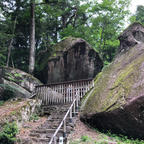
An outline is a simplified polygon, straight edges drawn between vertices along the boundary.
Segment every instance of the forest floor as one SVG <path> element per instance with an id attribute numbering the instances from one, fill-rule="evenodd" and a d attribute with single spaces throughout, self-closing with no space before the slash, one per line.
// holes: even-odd
<path id="1" fill-rule="evenodd" d="M 0 119 L 1 119 L 6 116 L 10 114 L 12 112 L 16 110 L 25 105 L 26 105 L 26 101 L 8 101 L 0 105 Z"/>
<path id="2" fill-rule="evenodd" d="M 69 136 L 68 139 L 68 143 L 71 144 L 144 144 L 144 141 L 136 140 L 131 140 L 126 137 L 127 136 L 120 137 L 116 135 L 113 135 L 109 133 L 106 134 L 106 133 L 99 132 L 98 130 L 94 129 L 91 128 L 86 125 L 82 122 L 81 122 L 79 118 L 78 119 L 76 123 L 75 127 L 73 131 Z M 29 137 L 29 133 L 36 128 L 42 124 L 47 120 L 47 117 L 39 117 L 39 119 L 37 120 L 29 121 L 24 123 L 17 136 L 17 138 L 24 138 L 24 139 Z M 21 106 L 25 105 L 25 101 L 19 101 L 17 102 L 7 102 L 1 106 L 0 107 L 0 114 L 1 118 L 2 118 L 8 115 L 13 111 L 14 111 L 20 107 L 23 107 Z"/>
<path id="3" fill-rule="evenodd" d="M 144 141 L 140 140 L 138 140 L 128 139 L 127 136 L 121 136 L 121 137 L 114 134 L 108 133 L 104 133 L 97 131 L 99 130 L 93 129 L 91 128 L 86 125 L 78 119 L 76 123 L 76 125 L 73 132 L 69 135 L 68 139 L 68 143 L 71 144 L 144 144 Z"/>
<path id="4" fill-rule="evenodd" d="M 108 136 L 95 130 L 96 129 L 92 129 L 86 125 L 78 119 L 75 127 L 73 132 L 72 132 L 68 138 L 69 143 L 72 144 L 117 144 L 116 140 L 111 138 L 111 137 Z"/>

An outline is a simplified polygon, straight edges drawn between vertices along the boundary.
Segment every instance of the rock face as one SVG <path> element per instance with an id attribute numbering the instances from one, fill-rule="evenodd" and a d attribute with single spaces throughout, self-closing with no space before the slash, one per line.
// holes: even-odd
<path id="1" fill-rule="evenodd" d="M 134 23 L 128 27 L 119 37 L 120 43 L 119 52 L 121 52 L 125 50 L 127 50 L 137 44 L 141 42 L 144 42 L 144 30 L 142 25 L 138 23 Z"/>
<path id="2" fill-rule="evenodd" d="M 0 121 L 0 132 L 2 129 L 3 125 L 7 122 L 11 122 L 16 121 L 17 125 L 20 127 L 22 126 L 24 122 L 28 121 L 32 115 L 32 114 L 37 113 L 40 109 L 41 104 L 41 100 L 28 99 L 26 100 L 21 100 L 11 101 L 6 103 L 2 106 L 1 107 L 0 116 L 1 114 Z"/>
<path id="3" fill-rule="evenodd" d="M 36 85 L 41 85 L 42 83 L 37 79 L 31 75 L 22 71 L 8 67 L 0 67 L 0 91 L 2 92 L 5 85 L 14 90 L 15 95 L 16 97 L 29 98 L 34 89 Z"/>
<path id="4" fill-rule="evenodd" d="M 123 32 L 120 36 L 120 40 L 121 44 L 120 43 L 119 53 L 113 62 L 100 73 L 98 75 L 95 80 L 95 84 L 94 91 L 87 100 L 83 108 L 83 112 L 81 114 L 81 119 L 86 122 L 87 122 L 92 126 L 101 129 L 106 130 L 110 130 L 115 133 L 119 133 L 130 136 L 136 138 L 144 138 L 144 104 L 143 106 L 144 100 L 144 27 L 138 23 L 134 23 Z"/>
<path id="5" fill-rule="evenodd" d="M 46 65 L 44 71 L 43 69 L 40 76 L 40 80 L 45 83 L 58 82 L 68 81 L 73 80 L 86 79 L 95 77 L 96 74 L 101 71 L 102 67 L 103 67 L 103 63 L 98 54 L 98 53 L 93 50 L 87 42 L 82 39 L 69 37 L 70 38 L 68 38 L 64 40 L 59 43 L 54 47 L 55 51 L 54 55 L 49 59 L 47 64 Z"/>

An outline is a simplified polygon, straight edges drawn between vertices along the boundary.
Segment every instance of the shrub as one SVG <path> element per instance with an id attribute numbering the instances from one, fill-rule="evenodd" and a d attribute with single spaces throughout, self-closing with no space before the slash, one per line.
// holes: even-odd
<path id="1" fill-rule="evenodd" d="M 31 115 L 29 119 L 31 121 L 35 121 L 39 119 L 39 116 L 35 113 Z"/>
<path id="2" fill-rule="evenodd" d="M 4 103 L 4 101 L 0 101 L 0 105 L 1 107 Z"/>
<path id="3" fill-rule="evenodd" d="M 18 128 L 15 122 L 11 123 L 7 123 L 5 124 L 3 129 L 1 133 L 0 131 L 0 144 L 14 144 L 16 140 L 16 135 L 18 132 Z"/>

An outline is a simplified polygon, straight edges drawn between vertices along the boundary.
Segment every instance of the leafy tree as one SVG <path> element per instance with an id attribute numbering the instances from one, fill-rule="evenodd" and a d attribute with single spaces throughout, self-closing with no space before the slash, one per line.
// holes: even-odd
<path id="1" fill-rule="evenodd" d="M 5 47 L 5 54 L 6 56 L 9 50 L 8 49 L 9 47 L 12 51 L 10 56 L 8 57 L 11 57 L 6 59 L 9 59 L 11 61 L 10 64 L 10 66 L 14 66 L 14 63 L 16 67 L 21 63 L 21 59 L 18 58 L 18 61 L 17 58 L 17 57 L 21 55 L 21 48 L 19 48 L 22 44 L 23 46 L 23 41 L 19 41 L 19 44 L 17 45 L 17 35 L 19 35 L 19 30 L 22 36 L 22 34 L 23 29 L 26 33 L 28 30 L 25 31 L 24 28 L 26 27 L 22 27 L 21 31 L 18 27 L 19 23 L 23 21 L 24 16 L 23 15 L 23 11 L 25 11 L 24 7 L 25 7 L 26 4 L 25 3 L 26 0 L 22 1 L 16 0 L 4 0 L 0 1 L 0 6 L 2 13 L 3 14 L 1 14 L 3 18 L 2 19 L 0 29 L 1 27 L 0 33 L 2 33 L 7 36 L 6 37 L 5 41 L 0 41 L 4 43 L 2 46 L 4 50 Z M 5 25 L 6 28 L 4 32 L 2 31 L 4 30 L 2 26 L 3 25 Z M 19 22 L 19 20 L 21 16 L 23 16 L 21 20 Z M 17 51 L 17 53 L 15 56 L 15 52 Z M 4 61 L 4 62 L 6 66 L 6 61 Z M 8 64 L 10 62 L 7 62 L 7 66 Z M 17 22 L 16 20 L 17 18 Z M 16 44 L 17 46 L 15 46 Z"/>
<path id="2" fill-rule="evenodd" d="M 144 6 L 140 5 L 137 7 L 136 13 L 132 16 L 130 18 L 131 23 L 136 22 L 140 22 L 140 23 L 144 24 Z"/>
<path id="3" fill-rule="evenodd" d="M 124 21 L 124 17 L 128 14 L 127 8 L 129 4 L 129 0 L 128 1 L 120 0 L 104 0 L 101 2 L 97 2 L 97 0 L 90 1 L 84 0 L 53 0 L 47 0 L 42 2 L 39 0 L 0 0 L 0 9 L 2 13 L 2 17 L 0 19 L 0 65 L 6 65 L 6 58 L 10 44 L 11 44 L 11 51 L 9 61 L 9 66 L 14 66 L 18 68 L 27 72 L 29 71 L 33 72 L 34 64 L 37 72 L 40 68 L 40 64 L 44 54 L 50 56 L 52 49 L 52 45 L 65 38 L 69 36 L 80 37 L 88 41 L 100 54 L 104 61 L 111 61 L 115 54 L 116 49 L 119 44 L 117 37 L 123 28 Z M 30 2 L 35 2 L 35 39 L 33 43 L 33 51 L 34 49 L 33 57 L 33 61 L 36 56 L 35 65 L 33 62 L 33 66 L 30 66 L 31 70 L 30 71 L 28 67 L 29 63 L 29 55 L 31 47 L 30 40 L 30 27 L 31 23 L 30 21 L 31 17 L 30 12 Z"/>
<path id="4" fill-rule="evenodd" d="M 0 66 L 1 66 L 5 65 L 6 57 L 7 46 L 6 43 L 9 39 L 10 35 L 9 35 L 6 33 L 7 29 L 7 25 L 6 25 L 2 22 L 0 22 Z"/>
<path id="5" fill-rule="evenodd" d="M 11 28 L 12 22 L 10 16 L 7 16 L 7 21 L 5 21 L 5 17 L 3 16 L 2 9 L 0 9 L 1 14 L 0 15 L 0 66 L 6 65 L 5 64 L 6 62 L 7 48 L 9 44 L 10 40 L 12 37 Z"/>
<path id="6" fill-rule="evenodd" d="M 71 24 L 61 32 L 60 33 L 61 37 L 63 38 L 69 36 L 69 35 L 77 37 L 81 37 L 88 41 L 102 57 L 103 61 L 110 62 L 112 61 L 113 57 L 114 57 L 118 46 L 119 46 L 119 42 L 117 38 L 120 33 L 124 28 L 125 17 L 129 14 L 128 8 L 130 1 L 120 0 L 104 0 L 101 2 L 99 2 L 95 0 L 94 0 L 89 3 L 84 3 L 84 4 L 80 6 L 77 23 L 76 27 Z"/>

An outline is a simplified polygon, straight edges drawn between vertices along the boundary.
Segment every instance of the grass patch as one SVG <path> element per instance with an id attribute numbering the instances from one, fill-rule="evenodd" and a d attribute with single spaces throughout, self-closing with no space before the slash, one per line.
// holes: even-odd
<path id="1" fill-rule="evenodd" d="M 83 142 L 91 141 L 91 138 L 88 136 L 82 136 L 81 139 L 82 143 Z"/>
<path id="2" fill-rule="evenodd" d="M 108 136 L 113 139 L 116 139 L 114 140 L 118 143 L 116 144 L 144 144 L 144 140 L 134 139 L 133 138 L 129 139 L 127 136 L 121 135 L 112 134 L 109 132 L 108 131 L 107 136 Z"/>
<path id="3" fill-rule="evenodd" d="M 134 139 L 130 139 L 126 136 L 120 135 L 119 136 L 114 134 L 109 133 L 111 132 L 105 133 L 100 133 L 98 130 L 97 132 L 98 136 L 97 134 L 96 138 L 91 138 L 91 137 L 86 135 L 81 137 L 81 138 L 76 140 L 72 140 L 71 139 L 70 144 L 144 144 L 144 141 L 142 140 L 135 139 L 134 141 Z"/>
<path id="4" fill-rule="evenodd" d="M 29 119 L 29 121 L 35 121 L 39 120 L 39 118 L 38 114 L 35 113 L 31 115 Z"/>

